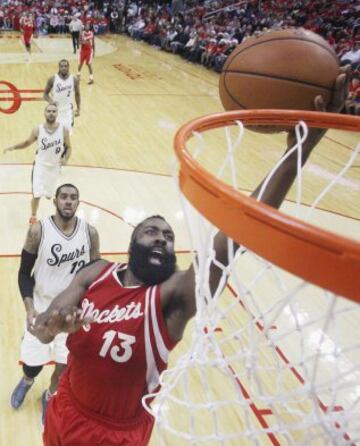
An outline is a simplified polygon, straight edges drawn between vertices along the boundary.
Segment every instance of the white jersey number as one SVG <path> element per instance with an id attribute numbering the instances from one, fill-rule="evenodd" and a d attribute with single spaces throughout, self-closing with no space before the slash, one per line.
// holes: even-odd
<path id="1" fill-rule="evenodd" d="M 122 363 L 128 361 L 132 355 L 132 349 L 131 345 L 136 342 L 135 336 L 129 335 L 121 332 L 117 332 L 114 330 L 109 330 L 103 335 L 104 342 L 100 351 L 99 354 L 101 357 L 105 357 L 109 352 L 112 359 L 116 362 Z M 117 340 L 120 340 L 120 344 L 111 346 L 117 335 Z"/>

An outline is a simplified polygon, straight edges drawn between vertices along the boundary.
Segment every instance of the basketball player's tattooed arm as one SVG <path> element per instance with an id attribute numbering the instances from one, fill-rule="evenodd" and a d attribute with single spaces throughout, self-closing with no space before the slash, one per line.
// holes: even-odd
<path id="1" fill-rule="evenodd" d="M 90 261 L 92 261 L 100 258 L 99 245 L 99 243 L 100 245 L 98 232 L 94 226 L 89 225 L 89 232 L 91 245 L 90 252 Z"/>
<path id="2" fill-rule="evenodd" d="M 189 270 L 176 272 L 173 276 L 161 285 L 161 292 L 162 306 L 166 319 L 169 334 L 174 341 L 181 339 L 186 323 L 196 313 L 195 296 L 195 280 L 194 267 L 190 266 Z M 270 206 L 276 208 L 280 207 L 296 177 L 297 171 L 297 156 L 296 152 L 284 161 L 273 175 L 261 197 L 261 201 Z M 215 260 L 210 268 L 210 286 L 212 296 L 217 290 L 221 291 L 226 284 L 224 269 L 229 263 L 240 246 L 234 242 L 230 241 L 224 233 L 220 232 L 214 238 Z M 347 96 L 348 72 L 342 70 L 337 79 L 331 103 L 326 108 L 321 96 L 315 97 L 315 110 L 322 111 L 338 112 L 343 109 L 345 100 Z M 302 166 L 306 163 L 313 149 L 325 134 L 323 129 L 309 129 L 308 139 L 303 143 L 303 153 Z M 295 144 L 294 135 L 289 134 L 286 152 Z M 258 197 L 263 183 L 262 181 L 252 194 L 254 198 Z M 230 248 L 232 242 L 233 255 L 229 255 Z"/>
<path id="3" fill-rule="evenodd" d="M 25 305 L 27 327 L 29 331 L 32 327 L 37 314 L 34 308 L 33 299 L 34 280 L 32 275 L 32 271 L 36 260 L 41 237 L 41 223 L 37 223 L 30 226 L 26 238 L 21 255 L 21 261 L 18 276 L 18 281 L 19 289 Z"/>
<path id="4" fill-rule="evenodd" d="M 50 95 L 51 92 L 54 84 L 54 76 L 53 76 L 48 79 L 44 92 L 43 97 L 43 99 L 46 101 L 50 104 L 54 104 L 57 105 L 56 103 Z"/>
<path id="5" fill-rule="evenodd" d="M 34 128 L 29 137 L 25 140 L 19 143 L 9 147 L 5 148 L 3 151 L 4 154 L 9 151 L 17 150 L 21 149 L 25 149 L 36 141 L 38 136 L 39 127 L 35 127 L 37 128 Z"/>
<path id="6" fill-rule="evenodd" d="M 77 330 L 82 326 L 92 322 L 89 318 L 82 318 L 81 310 L 77 307 L 82 296 L 87 289 L 109 262 L 102 259 L 97 260 L 97 261 L 90 263 L 78 272 L 69 286 L 54 299 L 47 310 L 37 316 L 35 324 L 31 329 L 31 333 L 44 343 L 50 343 L 56 335 L 62 332 L 71 333 Z"/>
<path id="7" fill-rule="evenodd" d="M 81 99 L 80 90 L 80 83 L 78 78 L 76 77 L 74 77 L 74 92 L 76 105 L 75 116 L 80 116 Z"/>

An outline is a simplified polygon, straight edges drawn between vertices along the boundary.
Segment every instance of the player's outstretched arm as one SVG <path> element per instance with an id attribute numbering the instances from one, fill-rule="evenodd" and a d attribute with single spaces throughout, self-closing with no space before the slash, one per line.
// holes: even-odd
<path id="1" fill-rule="evenodd" d="M 32 144 L 37 140 L 38 134 L 38 127 L 36 127 L 31 133 L 29 137 L 25 140 L 19 143 L 9 147 L 5 148 L 3 151 L 4 154 L 8 152 L 9 151 L 17 150 L 26 148 Z"/>
<path id="2" fill-rule="evenodd" d="M 72 152 L 72 148 L 71 144 L 70 135 L 68 129 L 64 127 L 64 139 L 65 153 L 63 154 L 62 163 L 64 165 L 66 165 L 70 157 Z"/>
<path id="3" fill-rule="evenodd" d="M 162 304 L 165 315 L 169 314 L 167 321 L 170 336 L 175 340 L 180 339 L 187 322 L 195 313 L 196 309 L 195 300 L 195 278 L 194 267 L 190 266 L 188 270 L 175 273 L 168 281 L 161 285 Z M 285 160 L 271 178 L 264 193 L 262 194 L 261 201 L 273 207 L 279 208 L 295 179 L 297 172 L 297 154 L 295 153 Z M 219 231 L 214 240 L 214 248 L 216 255 L 216 260 L 210 268 L 210 287 L 212 294 L 217 290 L 223 273 L 223 268 L 219 267 L 216 263 L 227 266 L 229 262 L 228 241 L 227 235 Z M 319 95 L 315 100 L 315 108 L 319 111 L 339 112 L 343 109 L 346 97 L 349 76 L 347 71 L 342 71 L 337 79 L 332 100 L 326 110 L 322 99 Z M 324 129 L 309 129 L 308 137 L 303 146 L 302 166 L 306 162 L 314 148 L 325 133 Z M 294 135 L 289 134 L 286 152 L 294 145 Z M 262 181 L 251 195 L 256 199 L 263 183 Z M 238 248 L 238 244 L 233 244 L 234 253 Z"/>
<path id="4" fill-rule="evenodd" d="M 56 103 L 51 96 L 50 93 L 53 87 L 54 83 L 54 76 L 53 76 L 49 78 L 45 87 L 44 93 L 42 98 L 50 104 L 55 104 L 56 106 Z"/>
<path id="5" fill-rule="evenodd" d="M 78 305 L 82 295 L 101 272 L 109 262 L 99 258 L 99 260 L 89 264 L 80 270 L 68 287 L 54 299 L 47 310 L 37 316 L 36 321 L 30 332 L 35 336 L 43 343 L 48 343 L 52 341 L 56 335 L 62 332 L 69 333 L 78 330 L 82 325 L 92 322 L 87 319 L 85 320 L 81 318 L 81 312 L 78 311 Z"/>

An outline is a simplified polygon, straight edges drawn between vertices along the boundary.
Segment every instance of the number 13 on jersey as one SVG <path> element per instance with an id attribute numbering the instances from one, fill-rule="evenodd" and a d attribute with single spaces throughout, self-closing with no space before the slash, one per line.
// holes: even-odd
<path id="1" fill-rule="evenodd" d="M 132 354 L 132 349 L 131 345 L 136 342 L 135 336 L 130 335 L 120 332 L 113 330 L 109 330 L 104 333 L 103 337 L 104 341 L 101 349 L 99 355 L 104 358 L 109 353 L 111 358 L 116 362 L 122 363 L 127 361 L 131 358 Z M 114 340 L 119 342 L 118 344 L 112 345 Z"/>

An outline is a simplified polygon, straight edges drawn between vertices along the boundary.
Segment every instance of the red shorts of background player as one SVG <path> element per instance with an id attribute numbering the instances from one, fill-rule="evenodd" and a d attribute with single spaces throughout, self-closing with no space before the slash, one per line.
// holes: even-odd
<path id="1" fill-rule="evenodd" d="M 33 33 L 32 31 L 24 31 L 23 36 L 24 45 L 28 47 L 28 46 L 32 45 L 31 44 Z"/>
<path id="2" fill-rule="evenodd" d="M 82 47 L 80 51 L 80 64 L 86 63 L 87 64 L 91 64 L 93 59 L 93 49 L 90 47 Z"/>
<path id="3" fill-rule="evenodd" d="M 46 412 L 45 428 L 43 436 L 44 446 L 51 446 L 146 446 L 149 442 L 154 422 L 154 419 L 145 411 L 137 418 L 121 425 L 112 423 L 100 417 L 94 418 L 87 415 L 81 407 L 75 402 L 70 390 L 67 376 L 64 375 L 60 382 L 58 394 L 50 400 Z"/>

